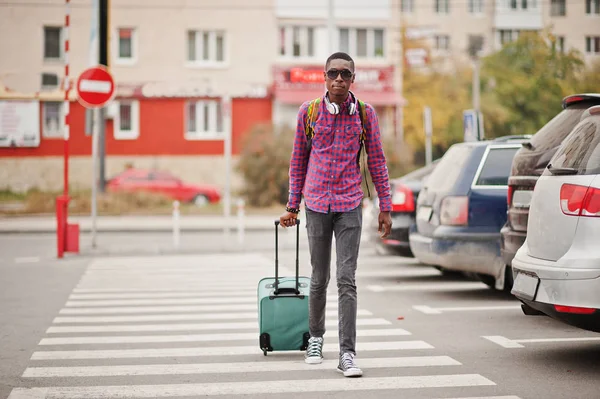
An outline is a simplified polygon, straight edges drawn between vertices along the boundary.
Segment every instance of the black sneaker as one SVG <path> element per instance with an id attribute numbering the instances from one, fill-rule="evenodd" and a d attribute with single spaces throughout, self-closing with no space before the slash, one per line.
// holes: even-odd
<path id="1" fill-rule="evenodd" d="M 341 355 L 337 371 L 344 374 L 345 377 L 362 377 L 362 370 L 355 364 L 354 359 L 354 355 L 350 353 L 345 353 Z"/>
<path id="2" fill-rule="evenodd" d="M 311 337 L 308 342 L 308 346 L 306 352 L 305 359 L 305 363 L 310 364 L 318 364 L 322 363 L 323 357 L 322 353 L 323 341 L 324 341 L 322 337 Z"/>

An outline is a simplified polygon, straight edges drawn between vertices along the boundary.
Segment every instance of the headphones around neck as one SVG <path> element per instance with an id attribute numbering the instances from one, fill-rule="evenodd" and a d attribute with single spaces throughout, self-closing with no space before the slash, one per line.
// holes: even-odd
<path id="1" fill-rule="evenodd" d="M 340 113 L 340 108 L 339 104 L 331 103 L 328 96 L 328 93 L 326 93 L 325 98 L 325 103 L 326 107 L 330 114 L 337 115 Z M 349 92 L 353 100 L 349 107 L 348 114 L 350 115 L 354 115 L 357 109 L 357 100 L 354 94 L 350 91 Z"/>

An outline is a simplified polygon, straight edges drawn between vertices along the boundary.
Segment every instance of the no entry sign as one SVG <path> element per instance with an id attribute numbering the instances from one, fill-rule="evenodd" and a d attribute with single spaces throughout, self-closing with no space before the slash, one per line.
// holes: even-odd
<path id="1" fill-rule="evenodd" d="M 103 106 L 112 99 L 115 93 L 115 86 L 113 77 L 102 65 L 89 68 L 82 72 L 78 78 L 76 88 L 78 96 L 78 100 L 85 108 L 98 108 Z"/>

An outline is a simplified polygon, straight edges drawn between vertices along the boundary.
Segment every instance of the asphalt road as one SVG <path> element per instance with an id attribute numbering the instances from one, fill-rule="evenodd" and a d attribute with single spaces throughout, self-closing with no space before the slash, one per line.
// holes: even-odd
<path id="1" fill-rule="evenodd" d="M 256 340 L 256 284 L 260 277 L 272 274 L 273 251 L 272 234 L 265 232 L 246 236 L 243 245 L 226 245 L 223 235 L 197 233 L 181 238 L 180 255 L 175 254 L 169 234 L 102 235 L 94 256 L 87 247 L 89 237 L 82 236 L 83 254 L 55 260 L 54 237 L 46 235 L 0 236 L 0 398 L 56 398 L 200 396 L 207 394 L 236 399 L 242 391 L 251 397 L 278 398 L 287 390 L 285 397 L 404 398 L 597 398 L 600 385 L 597 375 L 600 350 L 599 335 L 566 326 L 545 317 L 525 317 L 512 296 L 489 290 L 484 284 L 455 276 L 443 276 L 434 269 L 404 258 L 377 255 L 366 243 L 361 251 L 358 276 L 359 312 L 358 363 L 366 373 L 362 379 L 348 380 L 335 373 L 336 332 L 327 333 L 324 369 L 315 370 L 303 364 L 301 352 L 261 355 Z M 287 274 L 293 269 L 293 234 L 282 233 L 282 264 Z M 302 274 L 308 274 L 305 236 L 302 237 Z M 330 330 L 334 330 L 336 313 L 333 308 L 328 313 Z M 334 275 L 329 294 L 335 296 Z"/>

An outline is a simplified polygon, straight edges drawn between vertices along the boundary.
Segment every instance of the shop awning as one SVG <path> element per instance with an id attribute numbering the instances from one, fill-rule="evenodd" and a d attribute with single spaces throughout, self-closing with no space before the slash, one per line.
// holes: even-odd
<path id="1" fill-rule="evenodd" d="M 370 91 L 353 91 L 358 98 L 374 106 L 403 106 L 405 102 L 403 98 L 397 93 L 389 91 L 380 92 Z M 306 101 L 316 98 L 324 94 L 324 90 L 298 89 L 291 90 L 275 89 L 274 94 L 274 100 L 282 103 L 299 105 Z"/>

